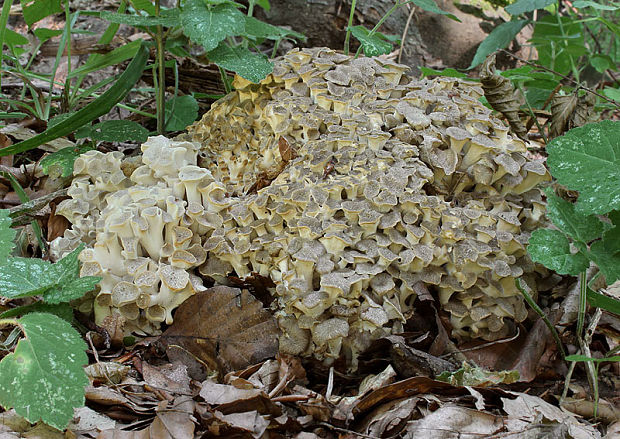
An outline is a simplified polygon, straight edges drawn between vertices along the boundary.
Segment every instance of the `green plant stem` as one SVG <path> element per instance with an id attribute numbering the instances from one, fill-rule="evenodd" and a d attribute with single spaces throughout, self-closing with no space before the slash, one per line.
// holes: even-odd
<path id="1" fill-rule="evenodd" d="M 352 1 L 349 18 L 345 37 L 344 46 L 344 53 L 345 55 L 349 55 L 349 49 L 351 30 L 350 30 L 353 24 L 354 12 L 355 12 L 356 4 L 356 0 L 352 0 Z"/>
<path id="2" fill-rule="evenodd" d="M 109 44 L 113 39 L 117 32 L 119 28 L 120 24 L 116 23 L 109 23 L 109 25 L 101 37 L 98 41 L 98 44 Z M 74 90 L 70 100 L 69 107 L 71 108 L 76 98 L 76 94 L 75 90 L 77 90 L 87 75 L 83 73 L 83 75 L 78 76 Z M 104 56 L 100 54 L 91 54 L 84 65 L 88 65 L 96 62 L 96 60 L 102 56 Z M 124 13 L 126 9 L 128 4 L 127 0 L 121 0 L 120 4 L 117 10 L 117 13 Z"/>
<path id="3" fill-rule="evenodd" d="M 564 29 L 562 21 L 562 17 L 559 12 L 560 8 L 561 0 L 558 0 L 558 4 L 556 16 L 557 22 L 561 33 L 566 41 L 567 36 Z M 571 68 L 576 81 L 579 82 L 579 72 L 575 65 L 574 59 L 572 55 L 567 54 L 570 60 Z"/>
<path id="4" fill-rule="evenodd" d="M 73 15 L 69 14 L 66 18 L 66 25 L 63 33 L 61 37 L 59 46 L 56 55 L 49 82 L 49 86 L 50 88 L 47 101 L 41 118 L 48 121 L 52 106 L 53 90 L 54 82 L 59 65 L 65 49 L 70 50 L 72 29 L 73 28 L 78 17 L 79 17 L 80 11 L 76 11 Z M 68 12 L 68 5 L 67 8 L 66 12 Z"/>
<path id="5" fill-rule="evenodd" d="M 570 385 L 570 382 L 577 362 L 573 361 L 571 362 L 570 362 L 568 371 L 565 378 L 565 383 L 562 394 L 559 401 L 559 402 L 560 407 L 565 399 L 566 399 Z"/>
<path id="6" fill-rule="evenodd" d="M 402 3 L 398 0 L 397 0 L 394 6 L 388 10 L 388 11 L 377 23 L 369 32 L 368 36 L 372 36 L 376 32 L 377 32 L 380 27 L 391 14 L 395 12 L 398 8 L 407 4 L 411 2 L 408 0 Z M 355 57 L 358 57 L 361 50 L 361 45 L 356 52 Z"/>
<path id="7" fill-rule="evenodd" d="M 587 290 L 586 273 L 585 271 L 579 274 L 579 304 L 577 322 L 577 327 L 576 334 L 579 339 L 582 339 L 585 321 L 586 308 L 587 302 L 586 296 Z"/>
<path id="8" fill-rule="evenodd" d="M 10 9 L 13 3 L 13 0 L 5 0 L 3 4 L 1 13 L 0 14 L 0 91 L 1 89 L 2 79 L 2 75 L 3 53 L 4 41 Z"/>
<path id="9" fill-rule="evenodd" d="M 158 81 L 156 105 L 157 123 L 157 134 L 163 134 L 165 130 L 165 93 L 166 89 L 165 82 L 165 54 L 164 49 L 163 26 L 159 24 L 156 28 L 156 35 L 155 33 L 157 56 L 157 65 Z M 155 17 L 160 17 L 160 0 L 155 0 Z"/>
<path id="10" fill-rule="evenodd" d="M 12 155 L 35 148 L 45 143 L 70 133 L 87 123 L 106 113 L 116 105 L 132 88 L 135 83 L 139 80 L 148 59 L 148 50 L 143 44 L 132 61 L 114 84 L 96 100 L 90 103 L 64 120 L 43 132 L 35 136 L 0 150 L 0 156 Z"/>
<path id="11" fill-rule="evenodd" d="M 555 328 L 549 319 L 540 307 L 536 303 L 531 296 L 522 285 L 520 279 L 517 279 L 516 282 L 517 287 L 524 297 L 526 301 L 543 320 L 546 325 L 550 331 L 553 337 L 558 349 L 562 356 L 562 358 L 566 358 L 566 354 L 559 336 Z"/>
<path id="12" fill-rule="evenodd" d="M 10 182 L 13 189 L 22 203 L 28 203 L 30 199 L 23 188 L 13 174 L 9 172 L 0 171 L 0 174 L 4 175 Z M 31 220 L 30 224 L 36 237 L 42 252 L 42 257 L 45 258 L 47 254 L 47 245 L 42 235 L 42 231 L 40 226 L 37 220 Z"/>
<path id="13" fill-rule="evenodd" d="M 575 85 L 578 89 L 582 89 L 612 104 L 618 108 L 620 108 L 620 104 L 613 100 L 599 93 L 592 89 L 585 86 L 571 78 L 558 72 L 554 70 L 519 57 L 504 49 L 498 49 L 502 52 L 521 62 L 539 69 L 549 72 L 570 82 Z"/>
<path id="14" fill-rule="evenodd" d="M 543 128 L 538 121 L 538 119 L 535 114 L 535 113 L 530 104 L 526 96 L 525 89 L 524 91 L 523 86 L 521 82 L 517 83 L 517 87 L 520 91 L 525 101 L 527 107 L 532 118 L 532 119 L 536 125 L 544 141 L 545 145 L 548 144 L 548 140 L 544 132 Z"/>
<path id="15" fill-rule="evenodd" d="M 228 80 L 227 74 L 226 73 L 224 69 L 218 66 L 218 67 L 221 77 L 223 83 L 225 88 L 226 94 L 230 93 L 232 90 L 232 89 Z"/>

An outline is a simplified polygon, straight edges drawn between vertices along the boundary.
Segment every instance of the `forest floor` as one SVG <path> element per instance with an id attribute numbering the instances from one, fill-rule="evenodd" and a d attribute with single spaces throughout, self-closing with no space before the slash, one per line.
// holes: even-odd
<path id="1" fill-rule="evenodd" d="M 255 282 L 238 280 L 239 289 L 220 286 L 219 302 L 208 299 L 209 290 L 192 298 L 176 311 L 187 318 L 178 319 L 163 335 L 136 339 L 128 345 L 116 321 L 109 321 L 105 327 L 97 326 L 85 315 L 78 318 L 86 334 L 89 360 L 85 407 L 79 408 L 65 433 L 41 423 L 32 425 L 13 410 L 0 412 L 0 437 L 91 438 L 302 438 L 540 438 L 620 438 L 619 363 L 603 363 L 598 372 L 598 404 L 593 399 L 592 383 L 588 383 L 584 363 L 565 363 L 546 324 L 533 310 L 510 337 L 495 341 L 458 341 L 446 330 L 448 318 L 431 295 L 418 297 L 416 312 L 404 332 L 377 340 L 359 359 L 359 368 L 351 371 L 342 360 L 329 365 L 315 360 L 276 354 L 271 342 L 276 333 L 243 324 L 270 318 L 251 293 L 263 287 Z M 57 54 L 58 36 L 45 42 L 30 66 L 31 71 L 49 73 L 57 62 L 56 81 L 63 84 L 68 74 L 85 60 L 108 24 L 83 14 L 74 25 L 85 33 L 76 37 L 70 60 Z M 574 335 L 578 310 L 578 287 L 574 278 L 555 276 L 540 301 L 541 307 L 554 323 L 569 354 L 580 349 Z M 0 158 L 4 170 L 14 170 L 30 199 L 47 196 L 65 188 L 71 179 L 45 177 L 33 171 L 44 153 L 79 144 L 73 135 L 52 141 L 25 156 Z M 0 148 L 29 138 L 45 129 L 45 122 L 32 116 L 0 126 Z M 619 317 L 604 311 L 592 336 L 591 355 L 600 355 L 618 342 Z M 61 196 L 31 217 L 38 221 L 48 242 L 63 234 L 69 223 L 53 211 Z M 212 96 L 225 93 L 216 69 L 194 60 L 184 73 L 199 70 L 205 76 L 186 80 Z M 42 250 L 27 220 L 20 230 L 17 252 L 22 257 L 41 256 Z M 118 107 L 104 118 L 136 120 L 150 131 L 155 131 L 155 119 Z M 23 202 L 6 179 L 0 179 L 0 207 L 18 209 Z M 115 39 L 103 52 L 148 36 L 129 26 L 122 26 Z M 132 105 L 144 112 L 155 113 L 155 95 L 144 91 L 130 94 Z M 25 77 L 4 75 L 1 92 L 20 100 Z M 86 76 L 82 87 L 92 86 L 121 71 L 127 63 L 95 71 Z M 120 150 L 129 155 L 140 147 L 136 142 L 100 142 L 98 149 L 104 152 Z M 62 13 L 42 19 L 38 27 L 62 30 L 65 25 Z M 34 89 L 60 96 L 63 90 L 42 79 L 30 82 Z M 11 30 L 26 34 L 27 29 L 16 8 L 9 22 Z M 116 1 L 97 0 L 88 4 L 90 10 L 113 10 Z M 471 21 L 467 41 L 481 41 L 485 34 Z M 0 300 L 0 311 L 29 302 L 25 299 Z M 214 98 L 200 99 L 200 114 L 204 113 Z M 221 331 L 238 324 L 244 331 L 235 335 Z M 152 78 L 145 76 L 141 85 L 145 91 L 152 86 Z M 258 364 L 247 364 L 242 359 L 262 357 Z M 0 342 L 10 335 L 1 327 Z M 233 313 L 226 312 L 236 302 Z"/>

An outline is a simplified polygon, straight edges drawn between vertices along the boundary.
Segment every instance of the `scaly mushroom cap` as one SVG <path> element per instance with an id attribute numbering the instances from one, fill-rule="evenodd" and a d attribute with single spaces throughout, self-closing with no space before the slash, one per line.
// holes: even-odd
<path id="1" fill-rule="evenodd" d="M 224 283 L 229 274 L 244 277 L 254 272 L 274 280 L 278 319 L 284 333 L 281 348 L 295 354 L 312 354 L 325 360 L 345 355 L 354 365 L 359 351 L 375 337 L 402 330 L 421 283 L 437 295 L 443 308 L 450 313 L 454 336 L 493 340 L 507 335 L 527 314 L 513 280 L 532 269 L 524 247 L 530 232 L 541 224 L 545 207 L 535 184 L 550 178 L 542 164 L 525 159 L 526 144 L 507 133 L 509 129 L 478 101 L 483 91 L 474 83 L 448 78 L 415 81 L 405 75 L 406 67 L 378 58 L 352 58 L 327 49 L 295 49 L 276 61 L 273 73 L 258 85 L 236 78 L 236 90 L 215 103 L 206 115 L 175 142 L 161 137 L 150 138 L 143 146 L 143 163 L 113 191 L 77 167 L 70 208 L 64 210 L 82 239 L 91 245 L 96 238 L 95 255 L 89 258 L 87 272 L 109 272 L 117 277 L 102 283 L 97 309 L 115 313 L 114 282 L 134 283 L 149 299 L 138 294 L 137 307 L 119 310 L 126 318 L 140 313 L 134 324 L 146 333 L 161 321 L 170 321 L 170 309 L 194 290 L 180 272 L 198 273 Z M 120 258 L 151 258 L 148 268 L 124 262 L 126 273 L 119 273 L 119 262 L 100 259 L 112 254 Z M 59 239 L 56 249 L 66 252 L 71 242 Z M 95 225 L 83 222 L 97 211 Z M 129 229 L 138 241 L 127 241 Z M 155 272 L 157 281 L 144 283 Z M 66 234 L 75 240 L 75 230 Z"/>

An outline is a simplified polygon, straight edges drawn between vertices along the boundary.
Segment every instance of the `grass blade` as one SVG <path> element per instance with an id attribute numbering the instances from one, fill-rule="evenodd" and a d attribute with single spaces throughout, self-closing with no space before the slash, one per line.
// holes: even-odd
<path id="1" fill-rule="evenodd" d="M 124 98 L 134 85 L 140 78 L 148 60 L 149 53 L 147 47 L 142 45 L 129 65 L 113 86 L 98 98 L 63 121 L 55 125 L 43 132 L 29 139 L 0 150 L 0 156 L 4 156 L 11 155 L 30 150 L 59 137 L 69 134 L 84 125 L 109 112 L 118 102 Z"/>

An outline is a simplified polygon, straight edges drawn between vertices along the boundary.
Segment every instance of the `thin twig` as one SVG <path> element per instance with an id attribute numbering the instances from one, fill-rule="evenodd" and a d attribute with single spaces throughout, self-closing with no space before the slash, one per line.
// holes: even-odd
<path id="1" fill-rule="evenodd" d="M 410 4 L 406 5 L 410 8 L 410 12 L 407 19 L 404 30 L 401 38 L 401 42 L 399 50 L 398 63 L 402 63 L 401 62 L 403 51 L 403 49 L 412 18 L 415 12 L 416 8 L 415 6 L 411 6 Z"/>
<path id="2" fill-rule="evenodd" d="M 54 192 L 29 201 L 13 208 L 9 209 L 9 215 L 13 217 L 30 212 L 34 212 L 38 211 L 49 204 L 52 201 L 57 198 L 65 196 L 67 193 L 67 188 L 65 188 Z"/>
<path id="3" fill-rule="evenodd" d="M 0 164 L 0 173 L 5 172 L 10 174 L 22 185 L 26 185 L 28 176 L 21 169 L 13 167 Z"/>
<path id="4" fill-rule="evenodd" d="M 521 58 L 504 49 L 499 50 L 503 52 L 514 58 L 519 61 L 534 67 L 547 71 L 556 75 L 576 85 L 578 89 L 582 89 L 612 104 L 620 109 L 620 105 L 616 101 L 598 93 L 590 88 L 583 85 L 579 82 L 569 77 L 559 73 L 551 69 Z"/>

